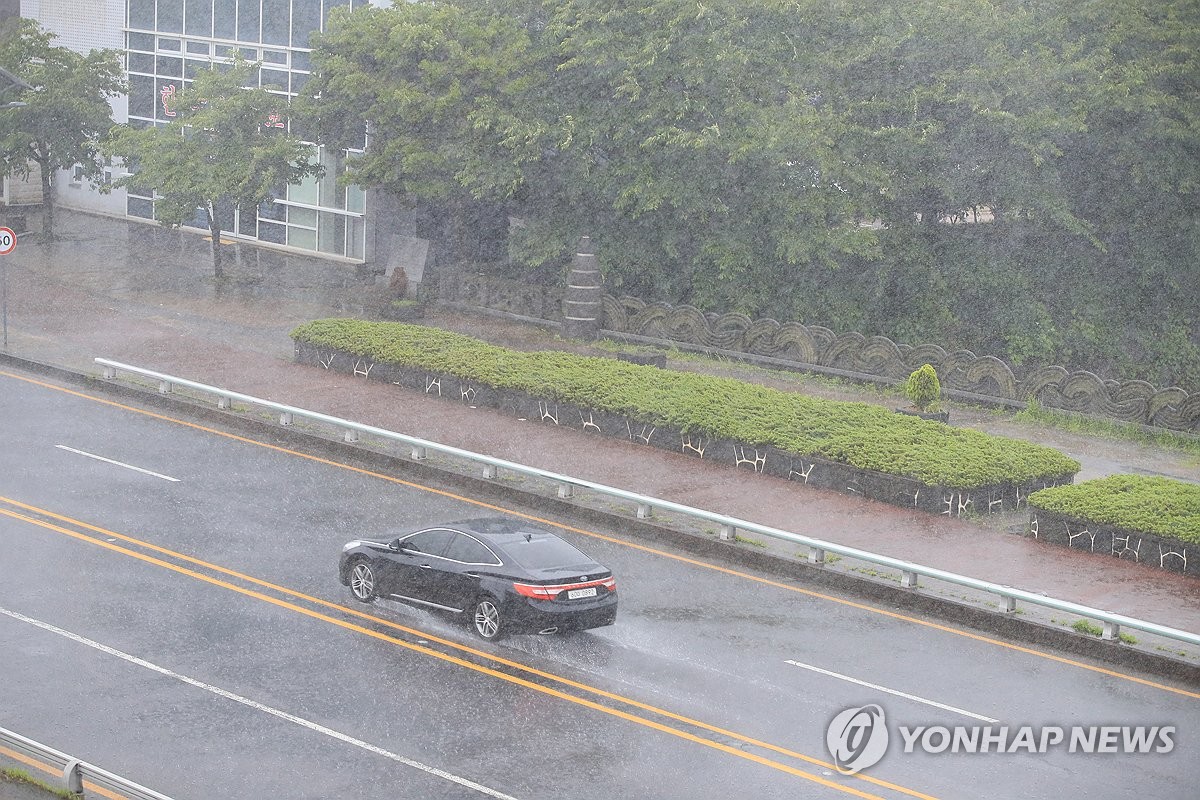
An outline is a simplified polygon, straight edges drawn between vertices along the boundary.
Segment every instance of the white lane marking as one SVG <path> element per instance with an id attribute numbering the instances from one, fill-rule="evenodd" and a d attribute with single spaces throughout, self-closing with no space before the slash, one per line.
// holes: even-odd
<path id="1" fill-rule="evenodd" d="M 249 707 L 269 714 L 408 766 L 500 800 L 517 800 L 509 795 L 440 769 L 397 754 L 321 725 L 172 671 L 82 636 L 10 610 L 0 607 L 0 613 L 7 616 L 117 657 L 126 661 Z"/>
<path id="2" fill-rule="evenodd" d="M 180 482 L 180 479 L 165 475 L 121 462 L 59 444 L 56 448 L 66 451 L 125 468 L 165 480 L 175 482 Z"/>
<path id="3" fill-rule="evenodd" d="M 792 660 L 785 660 L 785 663 L 886 693 L 901 697 L 935 707 L 944 710 L 960 714 L 989 723 L 998 723 L 999 720 L 947 705 L 879 685 L 871 683 L 814 666 Z"/>

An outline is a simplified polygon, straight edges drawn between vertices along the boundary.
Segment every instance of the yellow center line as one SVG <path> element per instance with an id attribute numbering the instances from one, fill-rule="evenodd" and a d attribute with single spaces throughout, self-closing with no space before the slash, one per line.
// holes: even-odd
<path id="1" fill-rule="evenodd" d="M 1194 699 L 1200 699 L 1199 693 L 1098 666 L 927 620 L 777 581 L 580 528 L 380 473 L 244 437 L 80 392 L 17 374 L 0 371 L 0 375 L 84 399 L 219 436 L 368 476 L 381 480 L 547 525 L 709 570 L 921 626 L 1080 669 Z"/>
<path id="2" fill-rule="evenodd" d="M 315 597 L 141 540 L 5 497 L 0 496 L 1 502 L 109 537 L 118 539 L 182 561 L 323 607 L 389 627 L 495 663 L 587 692 L 758 747 L 828 769 L 836 769 L 834 764 L 767 742 L 759 740 L 618 694 L 483 651 L 349 607 Z M 920 798 L 927 796 L 870 776 L 859 774 L 858 778 L 882 787 Z M 31 519 L 0 508 L 1 512 L 23 520 Z M 97 541 L 89 537 L 84 537 L 88 541 Z"/>
<path id="3" fill-rule="evenodd" d="M 46 521 L 33 518 L 1 507 L 0 514 L 50 530 L 178 573 L 209 584 L 232 591 L 323 622 L 471 670 L 695 743 L 867 800 L 884 800 L 884 798 L 827 779 L 783 763 L 618 709 L 476 663 L 418 644 L 400 640 L 387 633 L 377 631 L 243 587 L 195 571 Z M 855 777 L 926 800 L 937 800 L 932 797 L 860 775 Z M 425 633 L 400 626 L 393 626 L 423 637 Z M 487 654 L 467 648 L 460 648 L 489 658 Z M 799 755 L 804 760 L 819 764 L 825 763 Z M 692 722 L 685 717 L 671 715 L 676 720 Z M 372 622 L 381 621 L 371 616 Z"/>

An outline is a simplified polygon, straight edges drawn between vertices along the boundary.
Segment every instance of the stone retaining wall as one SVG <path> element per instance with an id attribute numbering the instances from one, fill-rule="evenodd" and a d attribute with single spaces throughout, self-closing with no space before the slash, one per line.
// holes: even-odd
<path id="1" fill-rule="evenodd" d="M 1030 507 L 1028 535 L 1044 542 L 1133 561 L 1183 574 L 1200 577 L 1200 546 L 1190 545 L 1180 541 L 1116 526 L 1083 520 L 1056 512 Z"/>
<path id="2" fill-rule="evenodd" d="M 979 356 L 968 350 L 949 351 L 936 344 L 907 345 L 882 336 L 865 336 L 857 332 L 837 333 L 821 326 L 748 317 L 738 313 L 714 314 L 691 307 L 647 302 L 637 297 L 603 295 L 602 334 L 626 334 L 661 341 L 664 346 L 678 344 L 780 360 L 796 369 L 857 375 L 885 381 L 900 381 L 926 362 L 935 367 L 944 390 L 969 394 L 974 401 L 1021 407 L 1031 398 L 1044 407 L 1183 432 L 1200 433 L 1200 395 L 1177 387 L 1157 387 L 1145 381 L 1106 379 L 1091 372 L 1058 366 L 1018 368 L 990 355 Z M 439 285 L 439 299 L 549 320 L 561 320 L 561 289 L 468 272 L 454 272 Z"/>
<path id="3" fill-rule="evenodd" d="M 475 381 L 464 381 L 456 376 L 372 361 L 351 354 L 296 341 L 295 356 L 296 362 L 402 386 L 474 407 L 493 408 L 522 419 L 625 440 L 819 488 L 831 489 L 925 512 L 955 516 L 1013 511 L 1027 504 L 1028 494 L 1045 487 L 1072 483 L 1073 475 L 1056 476 L 1048 480 L 958 489 L 927 485 L 915 479 L 865 470 L 821 458 L 801 456 L 776 448 L 720 439 L 659 426 L 622 415 L 585 408 L 506 389 L 500 389 Z"/>

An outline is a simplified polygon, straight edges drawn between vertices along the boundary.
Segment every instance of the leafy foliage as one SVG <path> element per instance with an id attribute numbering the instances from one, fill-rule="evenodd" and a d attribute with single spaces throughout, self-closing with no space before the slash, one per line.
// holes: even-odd
<path id="1" fill-rule="evenodd" d="M 941 396 L 941 386 L 935 369 L 929 364 L 924 364 L 909 375 L 903 387 L 905 395 L 921 412 L 928 411 L 936 405 Z"/>
<path id="2" fill-rule="evenodd" d="M 1148 6 L 1116 0 L 1072 4 L 985 0 L 952 8 L 934 0 L 887 5 L 861 0 L 649 0 L 638 4 L 572 0 L 448 0 L 338 15 L 316 44 L 312 102 L 331 143 L 361 142 L 366 119 L 371 121 L 370 145 L 353 179 L 401 191 L 435 206 L 460 261 L 504 251 L 465 243 L 473 230 L 506 242 L 511 271 L 527 277 L 559 273 L 581 233 L 592 236 L 610 290 L 721 311 L 739 311 L 996 355 L 1018 364 L 1056 362 L 1105 374 L 1200 389 L 1200 293 L 1189 290 L 1200 241 L 1200 3 L 1168 0 Z M 991 222 L 962 224 L 975 211 Z"/>
<path id="3" fill-rule="evenodd" d="M 0 110 L 0 158 L 4 175 L 28 176 L 34 163 L 40 170 L 44 215 L 43 236 L 54 237 L 54 179 L 58 170 L 71 170 L 78 164 L 86 180 L 96 183 L 104 170 L 99 144 L 113 123 L 110 99 L 125 91 L 120 54 L 113 50 L 94 50 L 85 55 L 51 44 L 55 35 L 42 29 L 35 20 L 21 18 L 9 21 L 0 34 L 0 65 L 32 88 L 6 93 L 4 102 L 20 101 L 25 106 Z"/>
<path id="4" fill-rule="evenodd" d="M 250 208 L 272 201 L 286 186 L 321 174 L 321 167 L 312 160 L 312 149 L 295 136 L 269 125 L 270 116 L 279 112 L 284 100 L 262 88 L 244 88 L 254 80 L 258 65 L 241 61 L 198 72 L 191 86 L 177 96 L 174 119 L 165 126 L 140 129 L 125 125 L 115 127 L 105 145 L 106 152 L 133 165 L 133 172 L 120 178 L 113 186 L 134 188 L 156 196 L 155 213 L 158 220 L 173 227 L 189 221 L 202 211 L 212 236 L 215 273 L 221 274 L 221 225 L 216 209 L 223 200 L 238 208 Z"/>
<path id="5" fill-rule="evenodd" d="M 1200 485 L 1159 477 L 1127 475 L 1116 475 L 1075 484 L 1044 489 L 1029 495 L 1029 505 L 1034 508 L 1190 543 L 1200 544 Z"/>
<path id="6" fill-rule="evenodd" d="M 499 347 L 466 336 L 429 327 L 345 319 L 313 320 L 291 331 L 292 339 L 335 349 L 380 362 L 418 368 L 593 409 L 626 415 L 648 423 L 706 436 L 778 448 L 800 456 L 816 456 L 870 470 L 915 478 L 929 485 L 963 489 L 1062 477 L 1079 471 L 1079 463 L 1053 449 L 904 416 L 870 404 L 829 401 L 726 378 L 663 370 L 606 358 L 586 357 L 558 351 L 522 352 Z"/>

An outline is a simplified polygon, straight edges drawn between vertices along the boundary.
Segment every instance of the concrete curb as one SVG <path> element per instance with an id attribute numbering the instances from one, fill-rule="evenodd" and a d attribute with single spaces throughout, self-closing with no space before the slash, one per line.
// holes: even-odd
<path id="1" fill-rule="evenodd" d="M 577 499 L 559 499 L 550 486 L 542 487 L 545 494 L 523 485 L 488 479 L 377 451 L 359 444 L 346 443 L 335 434 L 282 426 L 264 419 L 238 414 L 176 394 L 162 395 L 156 389 L 114 383 L 93 375 L 0 353 L 0 363 L 157 409 L 183 413 L 226 430 L 311 455 L 340 460 L 351 465 L 441 489 L 453 489 L 485 501 L 520 504 L 562 524 L 577 524 L 582 520 L 619 528 L 644 542 L 669 544 L 690 554 L 760 571 L 784 582 L 831 590 L 904 612 L 916 612 L 1010 642 L 1044 646 L 1106 664 L 1130 668 L 1188 684 L 1200 685 L 1200 665 L 1165 654 L 1128 646 L 1012 614 L 1002 614 L 949 598 L 902 588 L 897 584 L 863 575 L 840 572 L 736 542 L 720 541 L 690 526 L 671 524 L 670 519 L 645 520 L 619 513 L 585 505 Z"/>

